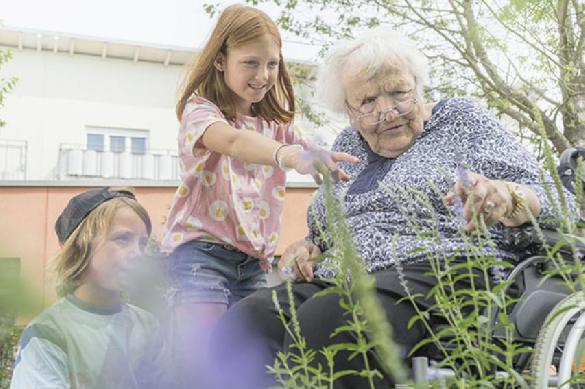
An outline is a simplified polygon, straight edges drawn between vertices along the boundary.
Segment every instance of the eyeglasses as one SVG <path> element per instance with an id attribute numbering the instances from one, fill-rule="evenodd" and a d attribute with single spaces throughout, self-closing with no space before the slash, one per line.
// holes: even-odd
<path id="1" fill-rule="evenodd" d="M 387 107 L 381 110 L 374 110 L 371 112 L 365 113 L 361 113 L 362 111 L 353 107 L 346 101 L 346 105 L 354 112 L 355 119 L 366 125 L 370 126 L 378 124 L 384 121 L 390 121 L 409 114 L 412 112 L 417 102 L 417 98 L 408 98 L 405 100 L 399 102 L 393 106 Z M 388 118 L 388 114 L 392 114 L 391 120 Z"/>

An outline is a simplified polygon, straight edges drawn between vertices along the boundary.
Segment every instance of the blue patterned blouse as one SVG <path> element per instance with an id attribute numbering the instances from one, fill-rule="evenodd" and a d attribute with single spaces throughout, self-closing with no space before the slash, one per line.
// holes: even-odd
<path id="1" fill-rule="evenodd" d="M 557 206 L 549 201 L 540 177 L 542 170 L 537 161 L 495 118 L 491 113 L 477 103 L 465 98 L 450 98 L 437 104 L 429 121 L 425 123 L 424 130 L 406 152 L 393 160 L 374 154 L 355 128 L 346 128 L 337 138 L 332 148 L 359 157 L 361 162 L 354 165 L 343 163 L 339 165 L 351 176 L 350 182 L 339 182 L 334 187 L 334 194 L 341 200 L 354 241 L 368 271 L 373 272 L 390 267 L 397 261 L 404 263 L 425 260 L 429 252 L 441 252 L 448 256 L 455 256 L 465 252 L 465 243 L 460 233 L 463 225 L 461 219 L 443 205 L 441 199 L 455 184 L 457 167 L 462 165 L 472 171 L 492 179 L 509 181 L 530 186 L 538 196 L 542 210 L 538 221 L 561 217 Z M 333 240 L 324 230 L 325 213 L 323 187 L 316 194 L 308 211 L 309 239 L 319 246 L 322 252 L 334 249 Z M 503 224 L 497 223 L 488 229 L 494 245 L 481 248 L 484 255 L 493 255 L 500 258 L 514 258 L 519 254 L 502 247 Z M 316 269 L 316 277 L 331 277 L 335 271 L 326 264 L 332 261 L 326 258 Z M 559 204 L 551 178 L 546 174 L 545 179 L 552 191 L 554 202 Z M 420 231 L 436 231 L 435 237 L 420 237 Z M 565 192 L 566 198 L 573 199 L 569 193 Z"/>

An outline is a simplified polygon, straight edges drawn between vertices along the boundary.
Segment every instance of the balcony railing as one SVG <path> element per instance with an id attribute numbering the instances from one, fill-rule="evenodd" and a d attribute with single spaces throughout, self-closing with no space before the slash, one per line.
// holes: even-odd
<path id="1" fill-rule="evenodd" d="M 175 150 L 156 150 L 152 149 L 142 154 L 137 154 L 127 151 L 119 153 L 110 151 L 103 151 L 89 150 L 84 146 L 65 144 L 61 144 L 59 152 L 58 175 L 60 179 L 67 178 L 99 178 L 122 179 L 165 180 L 175 180 L 179 178 L 178 165 L 178 158 Z"/>
<path id="2" fill-rule="evenodd" d="M 0 139 L 0 180 L 22 180 L 26 179 L 27 161 L 27 142 L 20 140 Z"/>

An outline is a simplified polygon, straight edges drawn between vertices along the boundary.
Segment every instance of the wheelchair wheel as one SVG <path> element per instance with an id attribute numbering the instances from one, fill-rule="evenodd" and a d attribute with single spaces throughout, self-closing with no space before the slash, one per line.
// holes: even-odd
<path id="1" fill-rule="evenodd" d="M 568 388 L 585 388 L 585 359 L 584 350 L 579 345 L 585 337 L 585 293 L 577 292 L 565 298 L 552 310 L 545 321 L 545 326 L 540 330 L 534 350 L 532 360 L 531 375 L 533 379 L 532 387 L 536 389 L 543 389 L 551 387 Z"/>

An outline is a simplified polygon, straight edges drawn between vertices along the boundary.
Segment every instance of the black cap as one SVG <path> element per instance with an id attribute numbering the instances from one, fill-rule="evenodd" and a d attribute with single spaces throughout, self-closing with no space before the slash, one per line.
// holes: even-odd
<path id="1" fill-rule="evenodd" d="M 135 199 L 135 195 L 127 191 L 112 191 L 107 188 L 99 188 L 90 190 L 82 193 L 70 199 L 67 205 L 58 218 L 55 225 L 56 233 L 60 243 L 63 244 L 69 237 L 77 227 L 89 214 L 93 210 L 101 204 L 111 199 L 118 197 L 125 197 Z"/>

